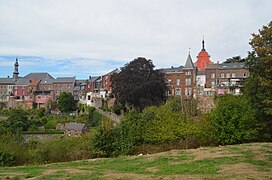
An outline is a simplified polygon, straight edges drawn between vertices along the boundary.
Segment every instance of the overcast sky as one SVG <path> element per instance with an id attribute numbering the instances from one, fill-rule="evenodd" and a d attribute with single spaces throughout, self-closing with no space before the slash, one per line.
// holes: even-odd
<path id="1" fill-rule="evenodd" d="M 121 66 L 137 57 L 145 57 L 152 60 L 156 68 L 184 65 L 190 49 L 194 62 L 201 48 L 201 42 L 204 35 L 206 50 L 210 53 L 212 62 L 223 61 L 227 58 L 239 55 L 243 57 L 247 55 L 247 51 L 251 50 L 248 43 L 253 32 L 257 32 L 263 25 L 267 25 L 272 19 L 272 0 L 230 0 L 226 1 L 212 0 L 122 0 L 0 0 L 0 77 L 5 77 L 12 74 L 15 57 L 19 59 L 19 71 L 21 76 L 25 75 L 30 72 L 48 72 L 54 76 L 76 76 L 80 78 L 86 78 L 90 75 L 101 75 Z"/>

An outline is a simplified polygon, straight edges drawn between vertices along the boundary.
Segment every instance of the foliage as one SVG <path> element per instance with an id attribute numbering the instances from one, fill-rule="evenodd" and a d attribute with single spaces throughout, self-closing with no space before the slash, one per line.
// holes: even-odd
<path id="1" fill-rule="evenodd" d="M 91 127 L 96 127 L 100 125 L 98 124 L 102 121 L 103 115 L 96 111 L 94 111 L 91 119 L 90 122 Z"/>
<path id="2" fill-rule="evenodd" d="M 256 137 L 257 133 L 256 122 L 256 118 L 255 109 L 250 106 L 250 104 L 246 98 L 242 96 L 224 95 L 217 98 L 217 107 L 211 111 L 211 113 L 207 116 L 208 120 L 214 128 L 213 135 L 214 140 L 219 144 L 225 145 L 228 144 L 233 144 L 249 142 L 253 141 Z"/>
<path id="3" fill-rule="evenodd" d="M 118 103 L 116 104 L 112 107 L 112 110 L 115 114 L 120 115 L 121 113 L 121 111 L 123 108 L 122 104 Z"/>
<path id="4" fill-rule="evenodd" d="M 227 60 L 223 62 L 226 63 L 241 63 L 246 61 L 246 59 L 245 58 L 241 58 L 241 56 L 234 56 L 234 57 L 226 59 Z"/>
<path id="5" fill-rule="evenodd" d="M 95 150 L 95 153 L 97 157 L 110 157 L 112 153 L 115 150 L 113 145 L 115 141 L 114 130 L 113 121 L 105 117 L 103 117 L 103 118 L 95 136 L 94 140 L 92 142 L 93 146 Z"/>
<path id="6" fill-rule="evenodd" d="M 72 94 L 68 92 L 62 92 L 58 98 L 57 101 L 57 106 L 60 111 L 65 112 L 70 112 L 76 110 L 77 104 Z"/>
<path id="7" fill-rule="evenodd" d="M 10 166 L 14 165 L 15 161 L 15 158 L 13 154 L 9 152 L 1 151 L 0 149 L 0 167 L 3 166 Z"/>
<path id="8" fill-rule="evenodd" d="M 144 119 L 141 118 L 141 114 L 136 111 L 137 110 L 133 110 L 129 112 L 128 112 L 125 117 L 117 128 L 115 128 L 115 134 L 114 134 L 116 139 L 113 145 L 115 146 L 114 150 L 115 151 L 111 153 L 114 155 L 124 155 L 131 154 L 133 149 L 135 148 L 135 146 L 139 145 L 144 143 L 143 134 L 144 134 L 145 124 Z"/>
<path id="9" fill-rule="evenodd" d="M 272 55 L 271 57 L 272 51 L 272 20 L 267 26 L 263 26 L 262 30 L 259 30 L 259 34 L 253 34 L 253 39 L 249 42 L 253 50 L 249 54 L 246 63 L 248 65 L 251 76 L 246 82 L 245 93 L 250 100 L 253 105 L 253 107 L 257 109 L 258 117 L 262 127 L 262 139 L 267 140 L 272 140 L 272 90 L 271 92 L 272 86 Z"/>
<path id="10" fill-rule="evenodd" d="M 6 103 L 4 102 L 0 102 L 0 110 L 4 109 L 5 107 L 6 109 Z"/>
<path id="11" fill-rule="evenodd" d="M 165 104 L 158 107 L 154 106 L 148 107 L 140 113 L 135 110 L 132 110 L 126 113 L 120 124 L 116 125 L 116 127 L 112 126 L 107 126 L 111 128 L 100 128 L 95 139 L 95 147 L 101 156 L 106 156 L 106 157 L 122 155 L 133 154 L 137 148 L 145 144 L 161 144 L 176 143 L 181 144 L 185 147 L 197 147 L 203 144 L 206 144 L 210 142 L 209 133 L 210 131 L 207 132 L 211 127 L 208 122 L 204 120 L 200 121 L 196 120 L 184 115 L 181 111 L 182 109 L 180 98 L 176 97 L 177 98 L 170 98 Z"/>
<path id="12" fill-rule="evenodd" d="M 178 142 L 187 141 L 188 137 L 196 134 L 197 126 L 193 121 L 193 119 L 189 117 L 184 115 L 181 111 L 180 103 L 180 98 L 176 97 L 178 98 L 173 98 L 168 100 L 165 104 L 159 107 L 150 107 L 146 108 L 143 112 L 143 118 L 145 119 L 146 125 L 144 136 L 145 141 L 149 143 L 159 143 L 174 142 Z"/>
<path id="13" fill-rule="evenodd" d="M 154 70 L 154 66 L 151 60 L 147 60 L 144 58 L 140 57 L 135 59 L 121 69 L 121 72 L 113 75 L 111 79 L 112 81 L 113 94 L 115 95 L 118 102 L 124 105 L 134 106 L 138 110 L 142 110 L 146 107 L 152 105 L 159 105 L 165 100 L 164 93 L 165 95 L 166 85 L 164 79 L 164 75 L 158 70 Z"/>
<path id="14" fill-rule="evenodd" d="M 57 122 L 55 121 L 48 121 L 44 126 L 44 127 L 46 130 L 55 129 L 56 127 Z"/>
<path id="15" fill-rule="evenodd" d="M 11 110 L 10 111 L 9 116 L 5 123 L 6 128 L 11 132 L 14 134 L 18 133 L 22 131 L 27 131 L 30 126 L 31 126 L 31 122 L 28 117 L 28 113 L 25 111 L 21 109 L 13 109 Z"/>

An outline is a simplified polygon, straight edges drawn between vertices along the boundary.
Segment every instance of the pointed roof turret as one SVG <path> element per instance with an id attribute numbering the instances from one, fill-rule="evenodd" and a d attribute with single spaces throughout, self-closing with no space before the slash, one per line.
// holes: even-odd
<path id="1" fill-rule="evenodd" d="M 206 51 L 205 48 L 205 43 L 204 38 L 203 36 L 202 47 L 202 51 Z"/>
<path id="2" fill-rule="evenodd" d="M 185 68 L 194 68 L 194 65 L 192 59 L 190 55 L 190 52 L 189 52 L 186 63 L 185 64 Z"/>
<path id="3" fill-rule="evenodd" d="M 16 81 L 18 78 L 19 72 L 18 68 L 19 64 L 18 62 L 18 58 L 16 58 L 16 62 L 14 64 L 14 68 L 13 77 Z"/>

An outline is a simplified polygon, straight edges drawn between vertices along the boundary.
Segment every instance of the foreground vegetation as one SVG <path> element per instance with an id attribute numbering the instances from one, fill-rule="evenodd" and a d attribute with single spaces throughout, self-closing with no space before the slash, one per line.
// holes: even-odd
<path id="1" fill-rule="evenodd" d="M 24 179 L 28 178 L 41 179 L 85 179 L 89 178 L 96 179 L 177 179 L 184 179 L 194 178 L 201 179 L 207 178 L 208 179 L 237 179 L 268 179 L 272 177 L 272 143 L 250 143 L 252 144 L 231 145 L 227 146 L 199 148 L 200 149 L 180 150 L 173 150 L 161 153 L 149 155 L 122 157 L 103 159 L 95 159 L 53 164 L 34 166 L 28 166 L 8 167 L 0 169 L 0 178 L 9 177 L 13 179 Z"/>

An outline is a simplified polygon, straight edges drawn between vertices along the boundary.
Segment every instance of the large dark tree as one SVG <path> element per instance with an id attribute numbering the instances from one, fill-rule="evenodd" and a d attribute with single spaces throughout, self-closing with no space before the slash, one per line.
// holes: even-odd
<path id="1" fill-rule="evenodd" d="M 158 70 L 154 70 L 154 66 L 151 60 L 147 60 L 147 59 L 140 57 L 136 59 L 125 65 L 121 70 L 121 72 L 112 76 L 112 83 L 113 93 L 116 97 L 118 102 L 124 105 L 128 106 L 132 106 L 136 108 L 136 109 L 140 111 L 146 107 L 152 105 L 159 105 L 163 102 L 165 98 L 165 94 L 166 86 L 164 78 L 164 74 Z"/>
<path id="2" fill-rule="evenodd" d="M 76 110 L 76 101 L 74 99 L 73 95 L 70 93 L 66 92 L 62 92 L 58 98 L 57 101 L 57 106 L 60 111 L 66 112 L 70 112 Z"/>
<path id="3" fill-rule="evenodd" d="M 223 63 L 240 63 L 245 62 L 245 58 L 241 58 L 241 56 L 234 56 L 234 57 L 226 59 L 227 60 Z"/>
<path id="4" fill-rule="evenodd" d="M 260 121 L 262 133 L 265 136 L 261 137 L 268 140 L 272 140 L 272 20 L 267 26 L 263 26 L 263 29 L 259 30 L 259 34 L 252 34 L 253 37 L 249 44 L 252 46 L 252 52 L 250 52 L 245 64 L 249 65 L 249 69 L 251 76 L 248 80 L 246 84 L 245 93 L 251 101 L 253 105 L 257 110 L 258 114 L 258 118 Z"/>

